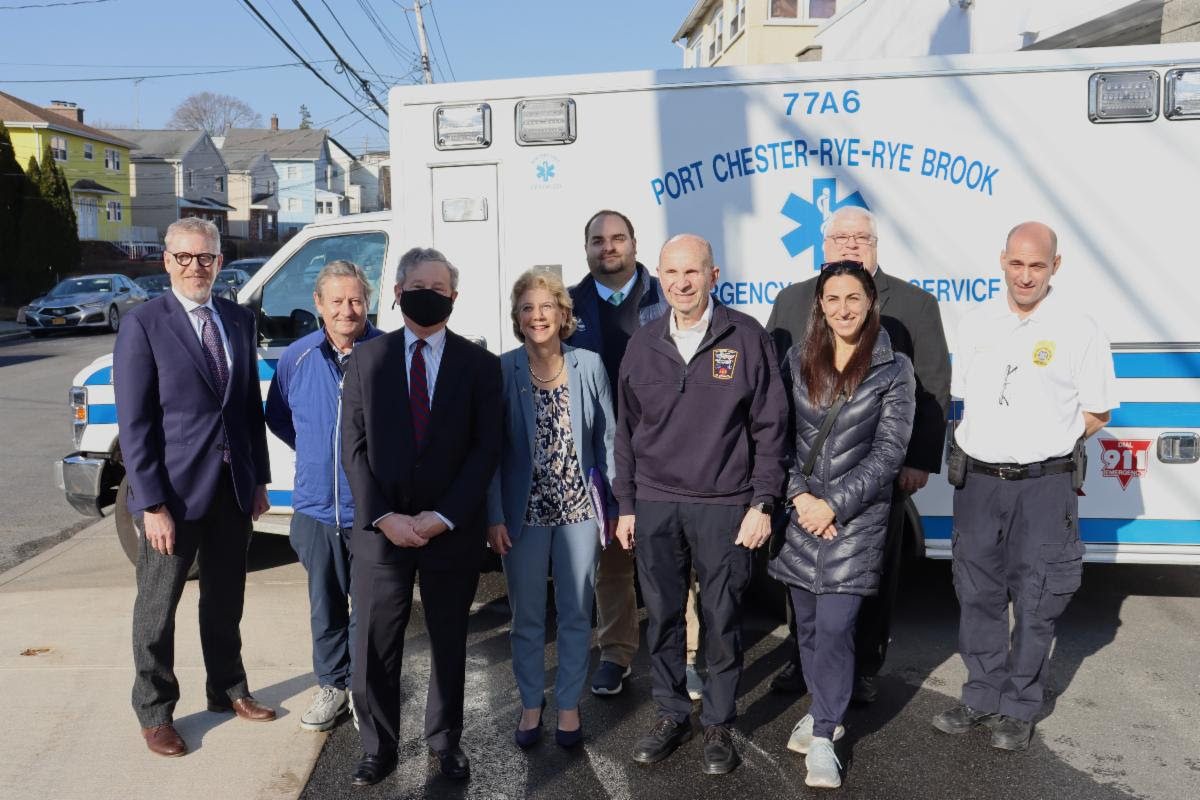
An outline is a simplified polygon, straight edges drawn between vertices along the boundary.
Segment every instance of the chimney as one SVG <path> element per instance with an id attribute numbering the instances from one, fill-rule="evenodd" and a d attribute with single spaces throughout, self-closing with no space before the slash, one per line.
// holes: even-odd
<path id="1" fill-rule="evenodd" d="M 83 123 L 84 119 L 84 109 L 78 107 L 76 103 L 67 101 L 56 100 L 52 100 L 50 105 L 44 109 L 64 117 L 72 120 L 78 123 Z"/>
<path id="2" fill-rule="evenodd" d="M 279 131 L 279 120 L 277 114 L 272 114 L 271 119 L 271 131 Z"/>

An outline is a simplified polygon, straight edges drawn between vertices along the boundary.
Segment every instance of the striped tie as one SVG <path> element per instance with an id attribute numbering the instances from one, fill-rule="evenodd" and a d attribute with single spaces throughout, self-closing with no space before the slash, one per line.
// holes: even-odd
<path id="1" fill-rule="evenodd" d="M 430 413 L 426 368 L 422 351 L 426 344 L 424 340 L 418 339 L 415 343 L 409 373 L 409 395 L 414 434 L 418 451 L 422 449 L 428 425 Z"/>

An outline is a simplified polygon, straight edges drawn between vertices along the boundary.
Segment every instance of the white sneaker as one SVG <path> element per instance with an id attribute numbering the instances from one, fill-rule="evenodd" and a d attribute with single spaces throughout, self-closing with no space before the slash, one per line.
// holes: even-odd
<path id="1" fill-rule="evenodd" d="M 807 714 L 794 726 L 786 747 L 795 753 L 807 754 L 813 741 L 814 719 L 811 714 Z M 831 741 L 837 741 L 844 736 L 845 730 L 842 725 L 837 725 Z"/>
<path id="2" fill-rule="evenodd" d="M 814 737 L 811 741 L 810 748 L 805 760 L 807 773 L 805 781 L 807 786 L 818 788 L 837 788 L 841 786 L 840 763 L 836 756 L 832 742 L 828 739 L 821 737 Z"/>
<path id="3" fill-rule="evenodd" d="M 699 700 L 703 697 L 704 683 L 694 664 L 687 664 L 686 669 L 686 686 L 689 697 L 693 700 Z"/>
<path id="4" fill-rule="evenodd" d="M 345 690 L 330 686 L 324 686 L 319 688 L 306 712 L 301 716 L 300 727 L 306 730 L 317 731 L 326 731 L 334 726 L 338 718 L 348 710 L 348 702 L 349 693 Z"/>

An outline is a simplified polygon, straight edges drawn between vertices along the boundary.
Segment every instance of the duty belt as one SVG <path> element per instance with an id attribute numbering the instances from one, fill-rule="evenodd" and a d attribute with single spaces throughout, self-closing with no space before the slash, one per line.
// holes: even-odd
<path id="1" fill-rule="evenodd" d="M 973 458 L 969 458 L 967 467 L 968 471 L 1000 478 L 1004 480 L 1020 480 L 1070 472 L 1075 470 L 1074 460 L 1069 456 L 1065 456 L 1028 464 L 1007 463 L 998 464 L 979 461 Z"/>

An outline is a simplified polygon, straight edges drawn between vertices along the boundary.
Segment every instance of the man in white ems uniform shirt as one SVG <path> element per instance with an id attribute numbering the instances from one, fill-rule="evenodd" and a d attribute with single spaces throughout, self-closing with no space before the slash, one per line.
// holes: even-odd
<path id="1" fill-rule="evenodd" d="M 954 355 L 951 393 L 964 401 L 963 418 L 955 433 L 955 444 L 967 455 L 965 480 L 954 496 L 953 572 L 961 609 L 959 646 L 969 676 L 961 691 L 962 704 L 933 718 L 935 728 L 956 735 L 981 724 L 992 730 L 991 745 L 1004 750 L 1025 750 L 1043 700 L 1042 682 L 1057 620 L 1080 584 L 1084 548 L 1079 538 L 1078 499 L 1073 483 L 1075 445 L 1104 427 L 1115 405 L 1115 378 L 1109 342 L 1095 322 L 1079 310 L 1080 303 L 1051 289 L 1051 279 L 1060 266 L 1056 234 L 1042 223 L 1026 222 L 1010 231 L 1000 260 L 1008 291 L 1005 298 L 974 310 L 962 319 Z M 1010 637 L 1008 605 L 1011 598 L 1015 623 Z"/>

